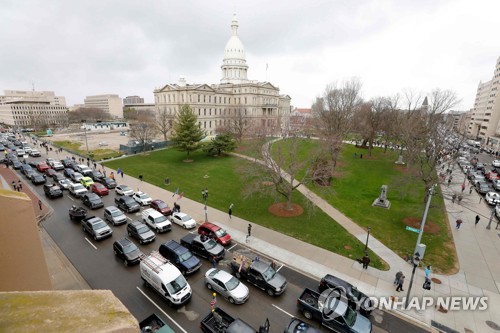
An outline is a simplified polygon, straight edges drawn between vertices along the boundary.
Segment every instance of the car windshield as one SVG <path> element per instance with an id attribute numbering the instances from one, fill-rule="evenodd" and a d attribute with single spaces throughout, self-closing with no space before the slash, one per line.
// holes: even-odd
<path id="1" fill-rule="evenodd" d="M 180 262 L 183 262 L 189 259 L 193 256 L 191 252 L 187 251 L 189 252 L 186 252 L 180 256 L 179 257 Z"/>
<path id="2" fill-rule="evenodd" d="M 162 215 L 162 216 L 155 219 L 156 224 L 157 223 L 160 223 L 166 221 L 167 219 L 166 217 Z"/>
<path id="3" fill-rule="evenodd" d="M 123 248 L 124 253 L 130 253 L 136 250 L 137 248 L 136 244 L 130 243 Z"/>
<path id="4" fill-rule="evenodd" d="M 142 194 L 138 196 L 142 199 L 147 199 L 150 197 L 146 194 Z"/>
<path id="5" fill-rule="evenodd" d="M 167 289 L 171 295 L 173 295 L 177 293 L 181 290 L 187 285 L 187 281 L 185 279 L 182 275 L 179 275 L 176 279 L 170 282 L 170 283 L 166 285 Z"/>
<path id="6" fill-rule="evenodd" d="M 74 188 L 76 190 L 86 189 L 82 186 L 84 185 L 79 184 L 77 185 L 75 185 Z"/>
<path id="7" fill-rule="evenodd" d="M 101 222 L 98 222 L 93 225 L 93 229 L 96 230 L 106 227 L 108 225 L 103 221 L 99 221 Z"/>
<path id="8" fill-rule="evenodd" d="M 116 217 L 123 215 L 121 211 L 117 210 L 116 210 L 112 212 L 111 215 L 111 216 Z"/>
<path id="9" fill-rule="evenodd" d="M 353 327 L 353 326 L 356 321 L 357 314 L 355 310 L 354 311 L 351 307 L 347 307 L 347 309 L 346 313 L 344 317 L 345 321 L 348 326 Z"/>
<path id="10" fill-rule="evenodd" d="M 185 222 L 190 221 L 192 218 L 188 215 L 186 215 L 182 217 L 182 221 Z"/>
<path id="11" fill-rule="evenodd" d="M 220 229 L 215 232 L 215 233 L 218 238 L 224 237 L 226 235 L 226 231 L 224 229 Z"/>
<path id="12" fill-rule="evenodd" d="M 130 191 L 130 188 L 127 186 L 122 185 L 121 188 L 122 191 Z"/>
<path id="13" fill-rule="evenodd" d="M 354 298 L 358 300 L 361 298 L 361 294 L 357 288 L 353 287 L 352 289 L 351 287 L 351 293 Z"/>
<path id="14" fill-rule="evenodd" d="M 230 291 L 235 290 L 233 289 L 237 288 L 240 283 L 240 281 L 234 277 L 232 277 L 226 284 L 227 289 Z"/>
<path id="15" fill-rule="evenodd" d="M 161 202 L 157 204 L 158 208 L 162 209 L 167 208 L 168 208 L 168 205 L 166 203 L 162 202 Z"/>
<path id="16" fill-rule="evenodd" d="M 209 250 L 215 247 L 217 244 L 213 239 L 209 239 L 205 244 L 205 248 L 208 250 Z"/>
<path id="17" fill-rule="evenodd" d="M 268 281 L 274 277 L 276 273 L 276 272 L 270 265 L 267 270 L 263 273 L 263 276 L 266 281 Z"/>
<path id="18" fill-rule="evenodd" d="M 145 233 L 149 231 L 149 228 L 144 225 L 143 225 L 139 227 L 138 226 L 137 231 L 140 235 L 141 234 Z"/>

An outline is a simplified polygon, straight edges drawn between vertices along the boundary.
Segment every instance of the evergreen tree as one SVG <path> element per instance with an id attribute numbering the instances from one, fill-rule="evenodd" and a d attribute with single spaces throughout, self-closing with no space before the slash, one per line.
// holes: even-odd
<path id="1" fill-rule="evenodd" d="M 236 147 L 236 141 L 231 133 L 227 132 L 219 134 L 207 144 L 205 150 L 209 153 L 215 154 L 220 156 L 222 152 L 228 152 L 233 151 Z"/>
<path id="2" fill-rule="evenodd" d="M 171 139 L 173 142 L 176 149 L 187 152 L 187 156 L 189 157 L 190 152 L 198 150 L 202 144 L 200 142 L 206 135 L 205 131 L 198 126 L 197 117 L 188 104 L 185 104 L 176 115 L 174 125 L 173 124 L 174 134 Z"/>

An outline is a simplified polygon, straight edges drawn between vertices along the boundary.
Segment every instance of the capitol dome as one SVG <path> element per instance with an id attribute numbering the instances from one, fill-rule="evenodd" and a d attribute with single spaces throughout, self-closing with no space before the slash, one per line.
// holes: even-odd
<path id="1" fill-rule="evenodd" d="M 243 44 L 238 36 L 238 22 L 234 13 L 231 25 L 232 33 L 225 47 L 223 63 L 221 67 L 222 71 L 222 76 L 221 83 L 239 83 L 248 82 L 247 73 L 248 67 L 246 64 L 245 52 Z"/>

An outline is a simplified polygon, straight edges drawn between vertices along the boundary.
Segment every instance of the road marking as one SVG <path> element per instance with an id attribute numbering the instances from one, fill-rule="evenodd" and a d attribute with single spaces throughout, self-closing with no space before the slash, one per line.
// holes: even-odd
<path id="1" fill-rule="evenodd" d="M 277 306 L 273 304 L 271 304 L 272 306 L 284 313 L 291 317 L 293 317 L 295 316 L 289 313 Z"/>
<path id="2" fill-rule="evenodd" d="M 234 248 L 234 247 L 238 245 L 239 244 L 234 244 L 234 245 L 227 249 L 227 251 L 229 251 Z"/>
<path id="3" fill-rule="evenodd" d="M 67 196 L 70 200 L 74 201 L 74 200 L 71 196 L 67 195 Z"/>
<path id="4" fill-rule="evenodd" d="M 193 230 L 188 232 L 191 234 L 197 233 L 197 231 Z"/>
<path id="5" fill-rule="evenodd" d="M 145 297 L 160 311 L 183 332 L 185 333 L 189 333 L 187 331 L 183 329 L 180 325 L 161 308 L 148 296 L 137 286 L 136 285 L 137 290 L 139 290 L 144 296 Z"/>
<path id="6" fill-rule="evenodd" d="M 283 265 L 281 265 L 277 270 L 276 268 L 276 272 L 280 272 L 278 271 L 283 267 L 285 266 Z"/>
<path id="7" fill-rule="evenodd" d="M 85 237 L 85 239 L 96 251 L 97 249 L 97 248 L 90 240 Z"/>
<path id="8" fill-rule="evenodd" d="M 133 220 L 133 219 L 127 216 L 125 217 L 131 221 Z"/>

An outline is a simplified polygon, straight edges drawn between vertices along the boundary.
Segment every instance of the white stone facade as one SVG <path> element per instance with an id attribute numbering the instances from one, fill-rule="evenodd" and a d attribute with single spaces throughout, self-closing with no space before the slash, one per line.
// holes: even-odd
<path id="1" fill-rule="evenodd" d="M 481 140 L 482 144 L 490 146 L 500 150 L 500 95 L 498 90 L 500 86 L 500 56 L 497 60 L 492 79 L 484 83 L 480 82 L 478 86 L 475 102 L 472 111 L 471 119 L 468 126 L 467 135 L 472 138 L 476 138 Z"/>
<path id="2" fill-rule="evenodd" d="M 231 24 L 232 34 L 225 47 L 223 63 L 221 67 L 222 71 L 221 84 L 187 84 L 185 78 L 180 78 L 179 84 L 168 84 L 154 91 L 156 111 L 164 111 L 173 116 L 177 113 L 184 104 L 189 104 L 198 118 L 199 126 L 205 130 L 208 135 L 213 135 L 217 133 L 217 129 L 227 126 L 233 117 L 241 117 L 249 129 L 258 130 L 263 133 L 277 135 L 282 134 L 287 125 L 290 112 L 290 96 L 280 94 L 279 88 L 268 82 L 249 81 L 247 77 L 248 66 L 246 63 L 244 47 L 237 34 L 238 22 L 234 16 Z"/>
<path id="3" fill-rule="evenodd" d="M 59 96 L 55 96 L 54 92 L 48 91 L 24 91 L 4 90 L 4 95 L 0 96 L 0 122 L 5 124 L 22 128 L 33 128 L 37 129 L 46 128 L 54 128 L 67 125 L 67 109 L 64 97 Z"/>
<path id="4" fill-rule="evenodd" d="M 93 108 L 97 108 L 101 109 L 110 114 L 111 118 L 123 118 L 123 109 L 122 102 L 121 98 L 117 95 L 113 94 L 104 94 L 106 95 L 101 95 L 87 96 L 84 100 L 84 107 Z"/>

